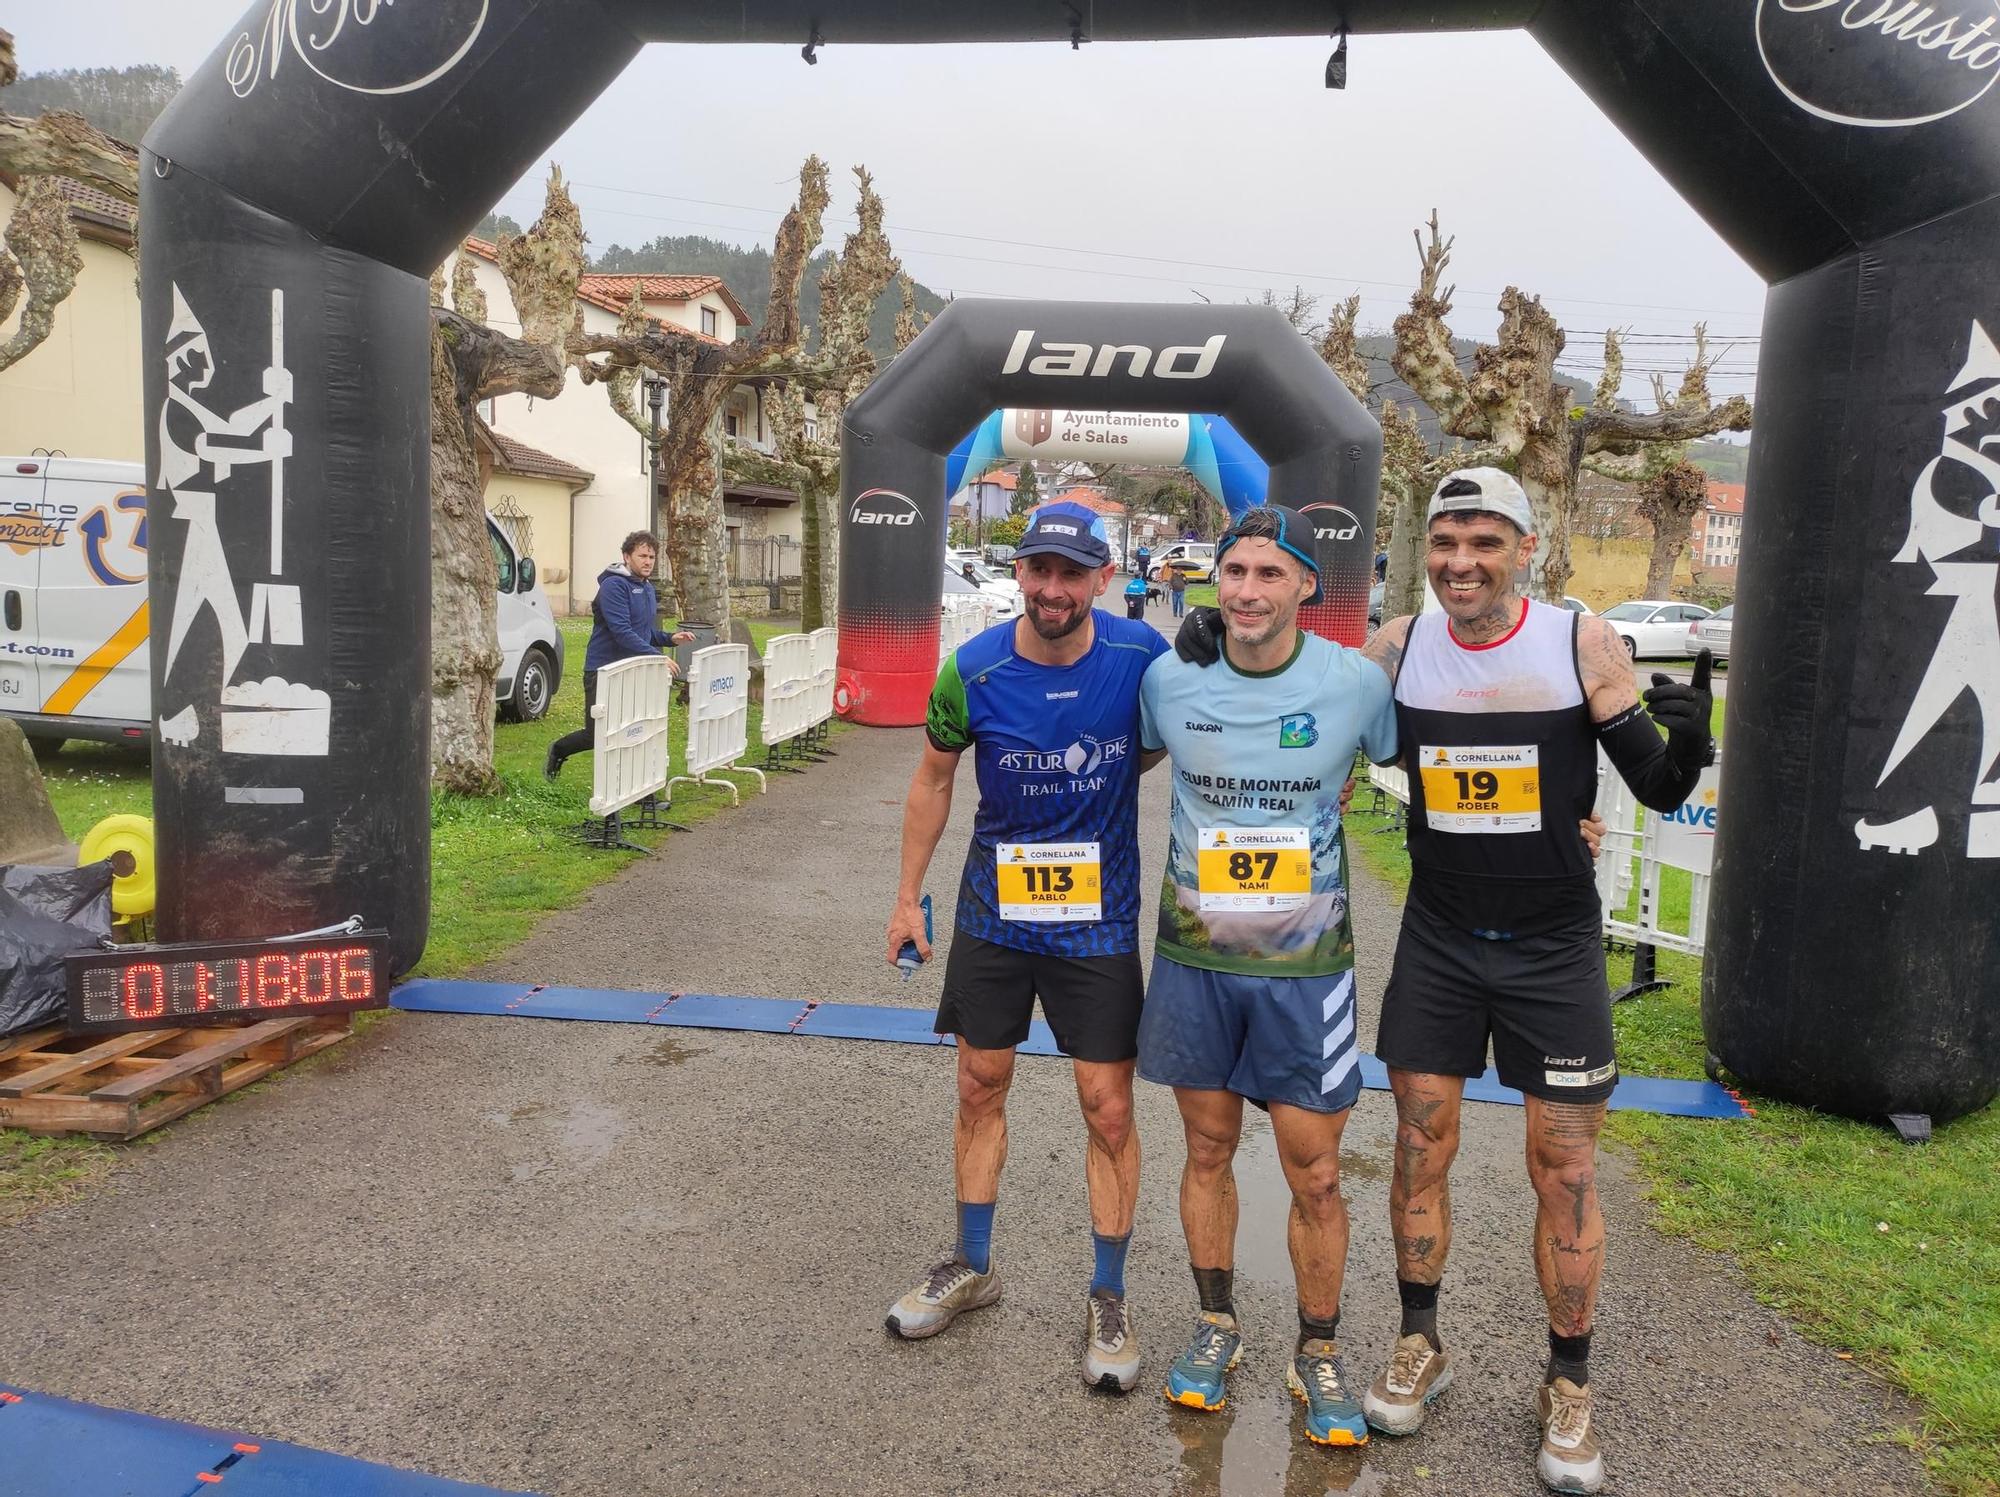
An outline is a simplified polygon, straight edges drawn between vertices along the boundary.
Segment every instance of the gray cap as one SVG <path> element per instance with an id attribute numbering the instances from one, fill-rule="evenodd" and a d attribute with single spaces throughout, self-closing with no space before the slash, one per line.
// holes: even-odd
<path id="1" fill-rule="evenodd" d="M 1426 524 L 1442 513 L 1457 511 L 1482 511 L 1497 514 L 1513 523 L 1524 536 L 1536 534 L 1537 527 L 1528 497 L 1516 479 L 1501 469 L 1485 466 L 1456 470 L 1444 477 L 1433 492 L 1426 514 Z"/>

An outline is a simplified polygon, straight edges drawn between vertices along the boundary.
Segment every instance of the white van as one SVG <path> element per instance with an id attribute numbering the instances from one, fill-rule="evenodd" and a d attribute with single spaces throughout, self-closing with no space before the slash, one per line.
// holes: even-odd
<path id="1" fill-rule="evenodd" d="M 140 464 L 38 456 L 0 459 L 0 715 L 13 717 L 43 753 L 70 739 L 146 742 L 151 735 L 146 558 L 147 536 L 146 489 Z M 543 717 L 561 681 L 564 644 L 530 558 L 520 557 L 488 517 L 500 589 L 498 629 L 503 661 L 495 693 L 506 715 L 527 721 Z"/>
<path id="2" fill-rule="evenodd" d="M 1177 541 L 1163 547 L 1148 557 L 1148 581 L 1159 582 L 1165 580 L 1165 568 L 1168 563 L 1176 560 L 1199 563 L 1201 571 L 1190 575 L 1196 580 L 1212 582 L 1215 551 L 1214 543 L 1191 541 Z"/>

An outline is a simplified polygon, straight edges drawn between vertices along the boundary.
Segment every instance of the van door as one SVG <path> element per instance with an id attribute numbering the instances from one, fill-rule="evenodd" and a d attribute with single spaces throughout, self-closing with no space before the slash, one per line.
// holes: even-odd
<path id="1" fill-rule="evenodd" d="M 42 554 L 38 617 L 41 636 L 40 712 L 144 727 L 151 718 L 146 573 L 146 494 L 141 467 L 136 464 L 57 459 L 50 459 L 43 508 L 51 524 L 60 528 L 60 539 Z"/>
<path id="2" fill-rule="evenodd" d="M 502 659 L 495 692 L 503 699 L 509 695 L 525 649 L 534 630 L 535 619 L 532 610 L 524 605 L 517 591 L 517 562 L 513 548 L 489 516 L 487 527 L 496 567 L 498 592 L 496 626 Z"/>
<path id="3" fill-rule="evenodd" d="M 40 559 L 48 537 L 40 518 L 40 505 L 45 482 L 40 463 L 24 459 L 20 466 L 33 466 L 31 474 L 11 470 L 0 474 L 0 713 L 28 713 L 38 710 L 41 699 L 37 656 L 30 652 L 39 647 L 37 612 Z"/>

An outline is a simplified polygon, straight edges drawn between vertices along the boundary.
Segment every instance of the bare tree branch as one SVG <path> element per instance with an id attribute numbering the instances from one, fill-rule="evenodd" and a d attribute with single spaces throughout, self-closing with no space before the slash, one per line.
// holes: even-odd
<path id="1" fill-rule="evenodd" d="M 1448 324 L 1454 287 L 1439 287 L 1454 240 L 1442 239 L 1435 210 L 1429 222 L 1430 239 L 1427 247 L 1421 232 L 1416 235 L 1421 264 L 1419 285 L 1411 300 L 1410 309 L 1393 323 L 1396 345 L 1391 364 L 1397 374 L 1439 417 L 1446 430 L 1472 439 L 1491 435 L 1480 413 L 1470 405 L 1465 374 L 1457 366 Z"/>
<path id="2" fill-rule="evenodd" d="M 137 207 L 138 159 L 137 149 L 91 126 L 81 115 L 66 110 L 51 110 L 33 119 L 0 113 L 0 169 L 16 176 L 66 176 Z"/>
<path id="3" fill-rule="evenodd" d="M 1369 395 L 1369 372 L 1365 359 L 1360 355 L 1357 344 L 1357 327 L 1361 298 L 1357 292 L 1336 305 L 1318 345 L 1319 354 L 1356 399 L 1366 403 Z"/>
<path id="4" fill-rule="evenodd" d="M 15 331 L 0 348 L 0 370 L 13 365 L 44 341 L 51 331 L 56 307 L 70 294 L 83 267 L 80 247 L 67 202 L 54 180 L 44 177 L 26 183 L 5 231 L 6 252 L 0 252 L 0 320 L 12 313 L 24 286 L 28 295 Z"/>

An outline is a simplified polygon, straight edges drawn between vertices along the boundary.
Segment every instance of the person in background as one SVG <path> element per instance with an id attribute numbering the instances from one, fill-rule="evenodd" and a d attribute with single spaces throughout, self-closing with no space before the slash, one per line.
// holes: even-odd
<path id="1" fill-rule="evenodd" d="M 1142 620 L 1149 593 L 1148 586 L 1142 574 L 1134 574 L 1128 582 L 1123 591 L 1126 604 L 1127 616 L 1129 620 Z"/>
<path id="2" fill-rule="evenodd" d="M 651 579 L 657 563 L 658 541 L 650 531 L 632 531 L 621 545 L 621 560 L 600 572 L 598 591 L 592 606 L 593 625 L 585 656 L 583 726 L 551 743 L 545 764 L 545 777 L 554 781 L 568 757 L 593 748 L 593 718 L 598 670 L 617 661 L 652 654 L 662 646 L 692 642 L 695 636 L 688 631 L 669 632 L 658 629 L 658 597 Z"/>
<path id="3" fill-rule="evenodd" d="M 1173 618 L 1180 618 L 1184 615 L 1186 593 L 1188 582 L 1186 571 L 1179 567 L 1170 567 L 1166 581 Z"/>

